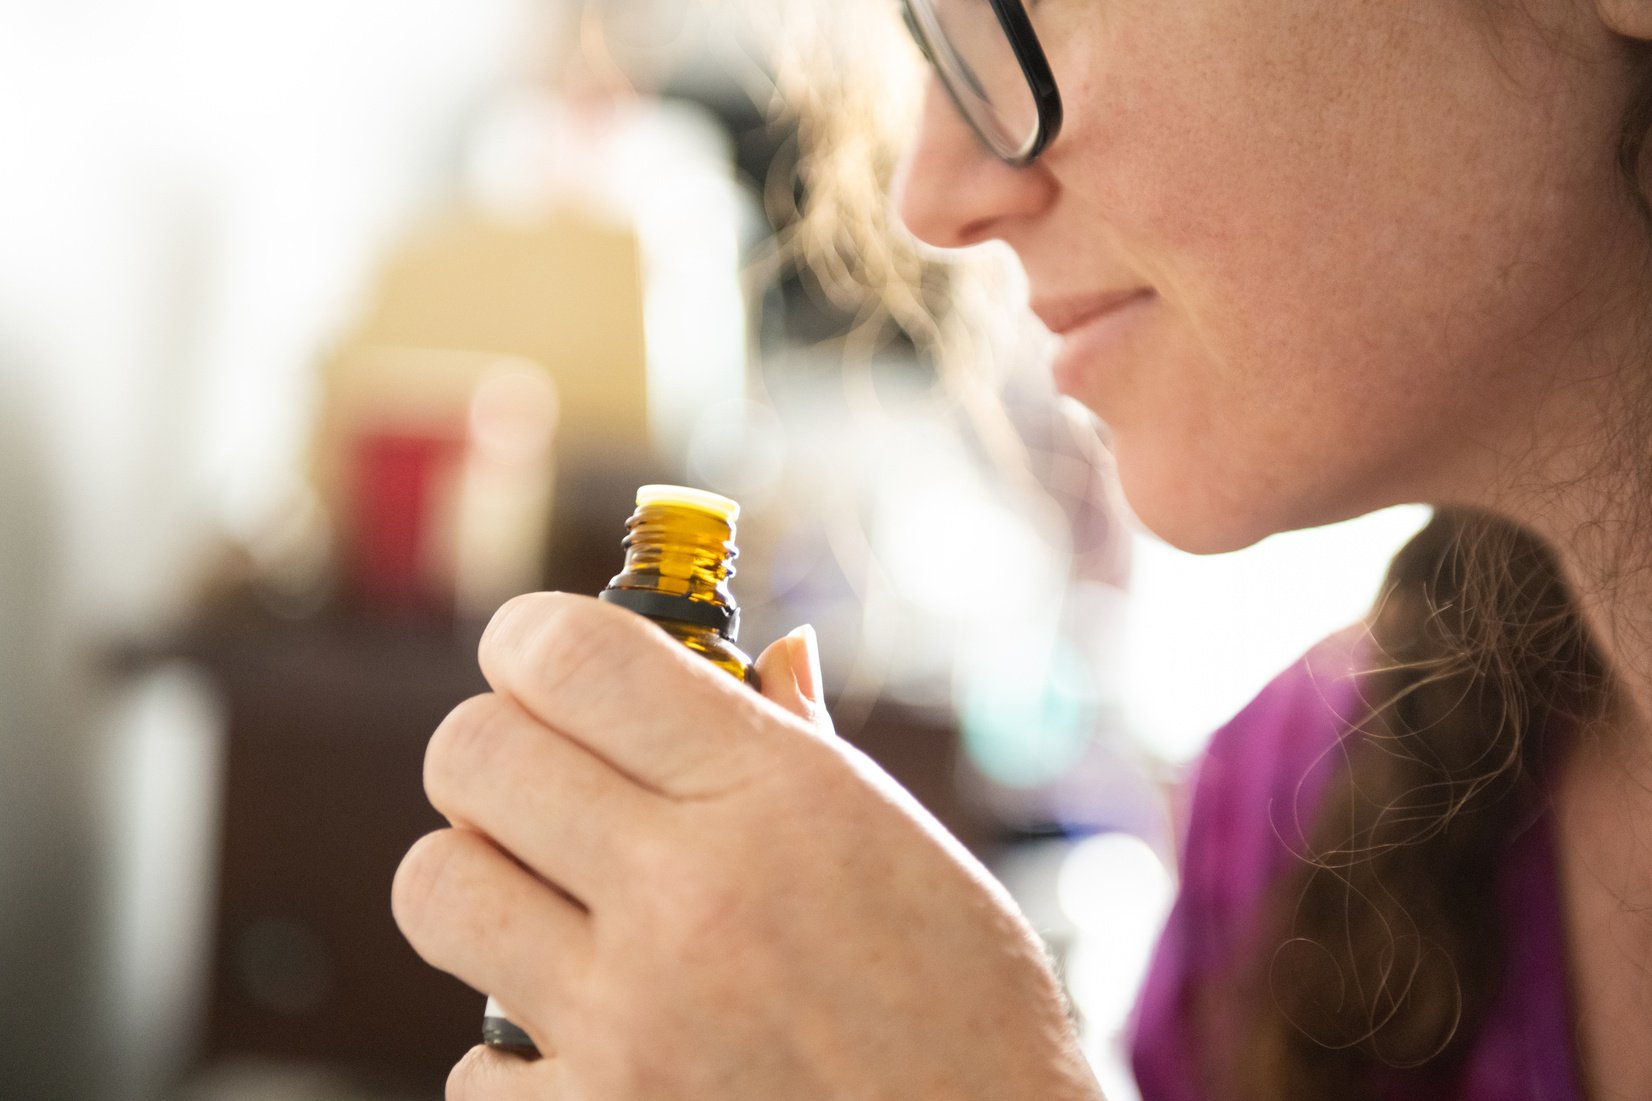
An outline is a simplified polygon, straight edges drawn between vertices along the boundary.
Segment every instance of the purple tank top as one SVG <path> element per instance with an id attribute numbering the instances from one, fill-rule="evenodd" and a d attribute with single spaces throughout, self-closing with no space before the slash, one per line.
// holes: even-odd
<path id="1" fill-rule="evenodd" d="M 1223 1092 L 1202 1079 L 1200 1019 L 1195 1010 L 1203 990 L 1230 973 L 1252 932 L 1266 886 L 1291 870 L 1330 772 L 1342 761 L 1336 744 L 1360 716 L 1356 658 L 1363 632 L 1350 629 L 1323 642 L 1272 682 L 1259 696 L 1214 736 L 1198 771 L 1185 837 L 1179 894 L 1157 948 L 1133 1020 L 1130 1053 L 1144 1101 L 1220 1101 Z M 1434 1092 L 1393 1091 L 1395 1101 L 1581 1101 L 1573 1055 L 1558 885 L 1549 820 L 1545 815 L 1512 842 L 1498 880 L 1507 950 L 1505 979 L 1455 1082 Z"/>

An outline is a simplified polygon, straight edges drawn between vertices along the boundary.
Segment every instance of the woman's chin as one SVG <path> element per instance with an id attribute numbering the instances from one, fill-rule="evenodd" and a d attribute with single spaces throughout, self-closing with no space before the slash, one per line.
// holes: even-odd
<path id="1" fill-rule="evenodd" d="M 1265 502 L 1253 499 L 1249 502 L 1230 492 L 1219 492 L 1197 477 L 1166 472 L 1160 477 L 1132 470 L 1125 457 L 1118 456 L 1118 474 L 1124 500 L 1139 525 L 1170 546 L 1190 554 L 1211 555 L 1241 550 L 1283 529 L 1275 514 L 1261 507 Z"/>
<path id="2" fill-rule="evenodd" d="M 1233 526 L 1220 523 L 1204 523 L 1181 512 L 1167 519 L 1156 521 L 1138 512 L 1136 517 L 1143 527 L 1165 543 L 1186 553 L 1197 555 L 1216 555 L 1244 549 L 1275 533 L 1271 531 L 1243 532 Z"/>

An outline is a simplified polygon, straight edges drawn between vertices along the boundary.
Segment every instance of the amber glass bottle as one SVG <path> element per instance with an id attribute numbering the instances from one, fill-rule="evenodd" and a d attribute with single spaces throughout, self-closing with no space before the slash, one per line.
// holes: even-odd
<path id="1" fill-rule="evenodd" d="M 757 674 L 752 660 L 734 644 L 740 613 L 729 589 L 735 556 L 734 527 L 740 507 L 730 499 L 701 490 L 669 485 L 645 485 L 637 491 L 636 509 L 627 524 L 625 565 L 598 597 L 652 619 L 673 638 L 733 676 L 756 688 Z M 484 1043 L 534 1058 L 539 1054 L 530 1037 L 506 1018 L 496 1002 L 490 997 L 483 1019 Z"/>

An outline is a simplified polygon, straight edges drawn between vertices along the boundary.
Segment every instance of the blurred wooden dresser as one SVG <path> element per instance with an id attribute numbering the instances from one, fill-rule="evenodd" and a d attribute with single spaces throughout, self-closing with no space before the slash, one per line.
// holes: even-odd
<path id="1" fill-rule="evenodd" d="M 439 1097 L 448 1068 L 478 1036 L 482 999 L 461 983 L 426 966 L 403 941 L 389 911 L 390 882 L 401 856 L 417 837 L 444 824 L 422 796 L 422 750 L 432 730 L 455 703 L 485 688 L 474 658 L 479 629 L 331 617 L 297 622 L 245 618 L 221 621 L 194 634 L 184 649 L 218 686 L 227 724 L 214 941 L 204 1061 L 244 1059 L 323 1064 L 361 1079 L 364 1086 Z"/>

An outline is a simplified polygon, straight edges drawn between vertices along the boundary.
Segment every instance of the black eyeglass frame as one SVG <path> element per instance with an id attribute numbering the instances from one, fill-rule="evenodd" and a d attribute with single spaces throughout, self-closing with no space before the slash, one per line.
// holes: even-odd
<path id="1" fill-rule="evenodd" d="M 1008 40 L 1033 97 L 1036 113 L 1036 122 L 1033 134 L 1025 146 L 1018 150 L 1003 149 L 984 129 L 964 103 L 945 67 L 936 62 L 929 36 L 913 7 L 914 0 L 901 0 L 902 13 L 911 34 L 928 60 L 958 111 L 987 149 L 1012 167 L 1025 167 L 1033 163 L 1060 131 L 1063 119 L 1063 107 L 1051 69 L 1022 0 L 988 0 Z M 946 42 L 946 48 L 958 57 L 956 49 Z"/>

